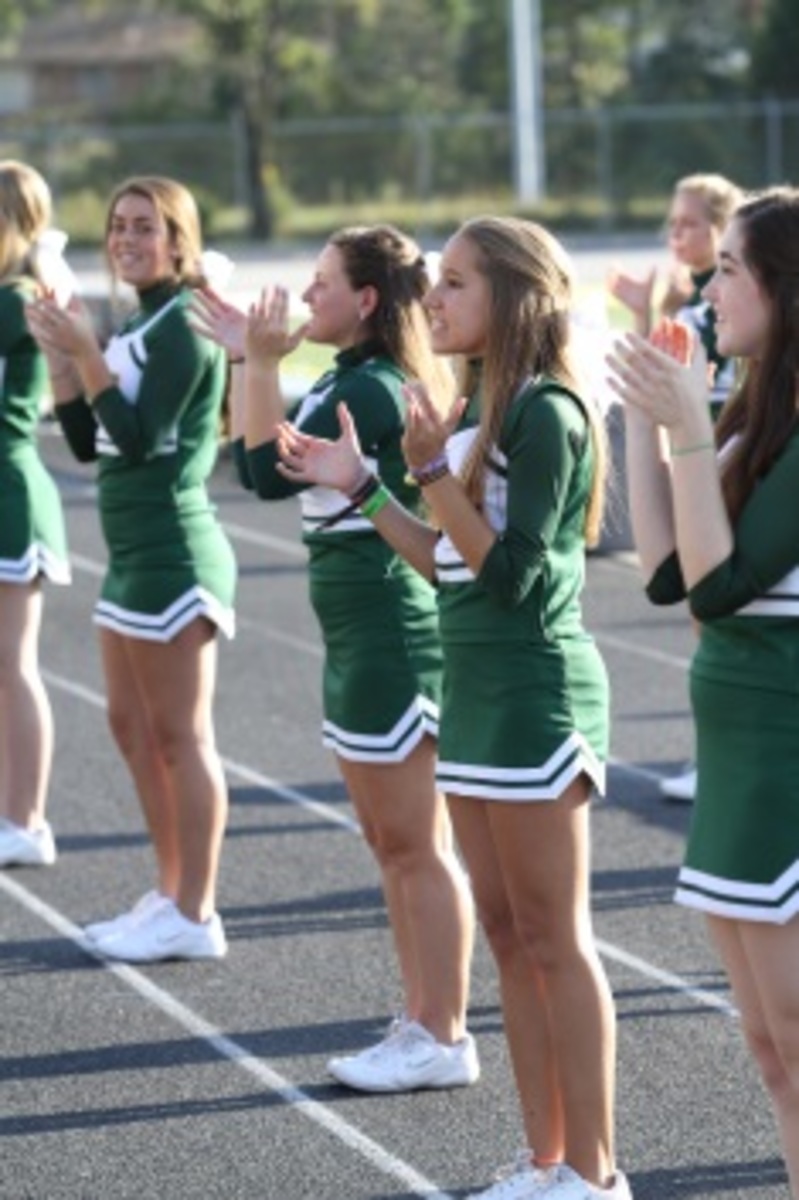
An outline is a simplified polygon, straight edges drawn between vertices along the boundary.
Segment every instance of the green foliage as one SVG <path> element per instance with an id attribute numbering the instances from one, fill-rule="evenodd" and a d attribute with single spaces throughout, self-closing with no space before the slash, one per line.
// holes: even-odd
<path id="1" fill-rule="evenodd" d="M 262 237 L 300 229 L 305 211 L 324 224 L 328 209 L 367 212 L 414 204 L 428 222 L 440 202 L 448 212 L 464 197 L 512 195 L 513 142 L 508 113 L 511 81 L 510 0 L 81 0 L 85 12 L 142 11 L 188 15 L 197 23 L 199 49 L 130 107 L 127 122 L 225 121 L 217 149 L 205 141 L 125 143 L 115 126 L 105 146 L 86 144 L 70 153 L 60 175 L 70 191 L 80 191 L 89 179 L 101 188 L 141 154 L 163 162 L 201 192 L 207 215 L 220 229 L 249 211 L 251 233 Z M 540 0 L 547 197 L 578 221 L 611 221 L 634 214 L 644 193 L 657 192 L 663 202 L 676 175 L 692 170 L 718 169 L 753 187 L 763 181 L 763 122 L 759 115 L 719 126 L 718 112 L 650 116 L 641 106 L 719 101 L 730 105 L 749 94 L 799 95 L 795 69 L 799 48 L 796 0 L 720 0 L 712 6 L 684 0 Z M 0 37 L 13 35 L 30 14 L 62 11 L 64 0 L 0 0 Z M 781 119 L 785 145 L 779 171 L 793 166 L 787 115 Z M 48 161 L 62 151 L 48 132 Z"/>
<path id="2" fill-rule="evenodd" d="M 756 30 L 752 43 L 752 53 L 750 73 L 750 89 L 757 96 L 769 95 L 795 99 L 799 97 L 799 78 L 796 73 L 799 60 L 799 17 L 796 0 L 770 0 L 765 7 L 762 22 Z"/>

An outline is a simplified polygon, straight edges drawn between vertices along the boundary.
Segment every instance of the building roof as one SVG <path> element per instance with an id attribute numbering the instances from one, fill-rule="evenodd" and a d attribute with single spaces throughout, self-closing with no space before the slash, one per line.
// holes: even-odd
<path id="1" fill-rule="evenodd" d="M 112 13 L 88 15 L 78 5 L 67 4 L 60 6 L 57 14 L 47 18 L 33 18 L 27 22 L 13 56 L 18 65 L 32 67 L 59 66 L 120 65 L 186 57 L 197 43 L 199 32 L 197 22 L 190 17 L 156 13 L 131 5 Z"/>

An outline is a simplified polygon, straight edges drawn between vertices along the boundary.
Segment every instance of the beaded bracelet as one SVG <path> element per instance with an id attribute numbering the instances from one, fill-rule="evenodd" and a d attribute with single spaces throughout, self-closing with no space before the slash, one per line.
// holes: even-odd
<path id="1" fill-rule="evenodd" d="M 359 507 L 362 515 L 368 519 L 372 520 L 391 500 L 391 494 L 387 487 L 379 480 L 377 487 L 369 496 L 365 502 L 360 502 Z"/>
<path id="2" fill-rule="evenodd" d="M 448 464 L 446 461 L 442 464 L 434 468 L 430 467 L 424 470 L 413 473 L 413 477 L 420 488 L 423 488 L 443 478 L 450 473 Z"/>
<path id="3" fill-rule="evenodd" d="M 430 461 L 419 468 L 409 467 L 408 473 L 420 488 L 441 478 L 449 472 L 449 465 L 446 453 L 442 451 Z"/>
<path id="4" fill-rule="evenodd" d="M 672 457 L 678 457 L 690 455 L 699 452 L 707 450 L 715 450 L 716 448 L 714 441 L 708 441 L 684 447 L 683 448 L 671 446 L 671 453 Z"/>

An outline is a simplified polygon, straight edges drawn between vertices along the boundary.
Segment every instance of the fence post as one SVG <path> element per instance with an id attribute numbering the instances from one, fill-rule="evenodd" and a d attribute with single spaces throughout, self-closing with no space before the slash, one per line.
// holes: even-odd
<path id="1" fill-rule="evenodd" d="M 782 107 L 780 101 L 772 95 L 768 95 L 764 101 L 763 107 L 765 120 L 765 177 L 770 183 L 782 183 L 783 169 L 782 136 Z"/>
<path id="2" fill-rule="evenodd" d="M 609 109 L 605 105 L 597 110 L 597 181 L 600 200 L 604 201 L 604 206 L 600 212 L 600 223 L 604 229 L 612 228 L 615 223 L 615 202 L 613 180 L 612 116 Z"/>

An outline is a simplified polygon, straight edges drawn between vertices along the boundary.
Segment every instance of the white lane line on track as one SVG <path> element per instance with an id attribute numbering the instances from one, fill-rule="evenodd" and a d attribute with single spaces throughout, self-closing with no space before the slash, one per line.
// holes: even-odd
<path id="1" fill-rule="evenodd" d="M 689 659 L 635 643 L 620 637 L 600 631 L 591 631 L 598 645 L 607 647 L 684 671 L 688 670 L 690 663 Z M 235 538 L 272 548 L 295 558 L 305 558 L 305 550 L 302 546 L 285 539 L 229 523 L 224 523 L 225 529 Z M 251 620 L 239 617 L 238 622 L 241 627 L 257 630 L 271 639 L 319 657 L 323 653 L 319 644 L 268 629 Z M 73 553 L 69 556 L 73 567 L 95 577 L 103 577 L 106 568 L 97 561 L 82 555 Z"/>
<path id="2" fill-rule="evenodd" d="M 307 550 L 304 544 L 298 540 L 294 541 L 258 530 L 254 530 L 228 521 L 223 521 L 222 525 L 225 530 L 233 539 L 274 549 L 286 555 L 291 558 L 305 561 L 307 557 Z"/>
<path id="3" fill-rule="evenodd" d="M 94 952 L 79 928 L 4 873 L 0 872 L 0 889 L 62 936 L 70 940 L 101 963 L 105 969 L 193 1036 L 209 1044 L 218 1055 L 254 1078 L 289 1106 L 326 1131 L 389 1177 L 411 1189 L 413 1195 L 431 1200 L 454 1200 L 449 1194 L 441 1191 L 411 1166 L 340 1118 L 328 1107 L 307 1094 L 156 984 L 140 971 L 128 965 L 110 962 Z"/>
<path id="4" fill-rule="evenodd" d="M 653 647 L 642 646 L 625 639 L 601 631 L 591 630 L 592 634 L 598 645 L 617 650 L 684 671 L 688 670 L 690 666 L 690 659 L 685 657 L 668 653 Z"/>
<path id="5" fill-rule="evenodd" d="M 332 806 L 316 800 L 297 790 L 287 786 L 257 770 L 223 756 L 222 763 L 225 771 L 235 775 L 247 782 L 267 789 L 281 798 L 321 817 L 330 823 L 339 825 L 356 835 L 361 835 L 361 829 L 357 822 Z M 107 706 L 105 698 L 95 691 L 49 670 L 43 670 L 42 674 L 46 682 L 57 689 L 82 700 L 97 708 L 105 710 Z"/>
<path id="6" fill-rule="evenodd" d="M 631 954 L 612 943 L 597 939 L 597 947 L 603 955 L 635 972 L 695 1001 L 731 1016 L 737 1016 L 735 1008 L 716 994 L 694 986 L 681 976 L 664 970 L 649 961 Z M 333 807 L 310 797 L 298 790 L 286 786 L 257 770 L 246 765 L 223 757 L 224 769 L 248 782 L 268 789 L 281 798 L 359 836 L 361 832 L 359 824 Z M 43 671 L 46 681 L 52 686 L 102 709 L 106 708 L 105 698 L 96 692 L 50 671 Z M 656 773 L 613 760 L 615 769 L 654 781 L 660 778 Z"/>
<path id="7" fill-rule="evenodd" d="M 728 1017 L 739 1018 L 738 1010 L 722 996 L 704 989 L 694 987 L 678 975 L 658 968 L 651 963 L 627 952 L 620 948 L 599 938 L 595 938 L 596 945 L 601 955 L 633 971 L 644 975 L 659 982 L 669 989 L 674 990 L 704 1006 L 716 1009 Z"/>

